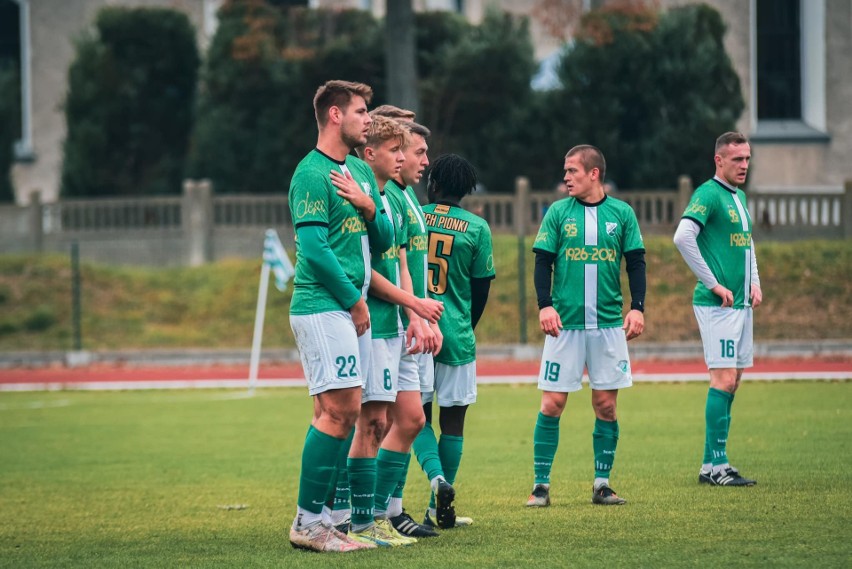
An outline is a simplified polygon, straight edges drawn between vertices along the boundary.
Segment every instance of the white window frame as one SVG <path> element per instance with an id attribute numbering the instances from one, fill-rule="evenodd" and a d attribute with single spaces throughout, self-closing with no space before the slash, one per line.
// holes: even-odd
<path id="1" fill-rule="evenodd" d="M 32 60 L 30 19 L 30 0 L 14 0 L 19 6 L 20 61 L 21 105 L 21 137 L 14 144 L 15 159 L 22 161 L 34 160 L 34 154 L 32 130 Z"/>
<path id="2" fill-rule="evenodd" d="M 757 65 L 757 0 L 750 0 L 750 70 L 751 82 L 750 89 L 752 138 L 757 140 L 796 141 L 803 140 L 828 141 L 826 111 L 826 50 L 825 21 L 826 15 L 825 0 L 800 0 L 801 34 L 801 117 L 797 119 L 773 120 L 758 120 L 757 95 L 758 72 Z"/>

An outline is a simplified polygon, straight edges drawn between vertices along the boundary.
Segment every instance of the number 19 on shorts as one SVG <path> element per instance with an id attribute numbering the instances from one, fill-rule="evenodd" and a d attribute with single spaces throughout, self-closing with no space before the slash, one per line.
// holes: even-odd
<path id="1" fill-rule="evenodd" d="M 559 380 L 559 376 L 561 367 L 558 362 L 552 362 L 546 360 L 545 363 L 544 377 L 546 381 L 556 382 Z"/>

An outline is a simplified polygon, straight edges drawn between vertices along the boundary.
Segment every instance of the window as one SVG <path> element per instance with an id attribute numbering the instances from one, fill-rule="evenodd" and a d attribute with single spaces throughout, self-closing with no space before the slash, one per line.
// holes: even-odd
<path id="1" fill-rule="evenodd" d="M 800 0 L 757 0 L 757 120 L 770 119 L 801 119 L 801 33 Z"/>
<path id="2" fill-rule="evenodd" d="M 827 141 L 825 91 L 826 87 L 825 52 L 825 0 L 752 0 L 752 55 L 751 59 L 752 81 L 751 93 L 753 129 L 752 138 L 773 141 Z"/>

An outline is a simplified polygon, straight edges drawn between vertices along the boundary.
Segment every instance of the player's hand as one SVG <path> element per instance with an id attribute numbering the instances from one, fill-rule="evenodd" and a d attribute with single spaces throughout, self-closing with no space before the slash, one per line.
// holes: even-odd
<path id="1" fill-rule="evenodd" d="M 540 309 L 539 317 L 541 330 L 547 335 L 555 337 L 559 336 L 562 325 L 561 319 L 557 311 L 551 306 Z"/>
<path id="2" fill-rule="evenodd" d="M 361 297 L 349 310 L 358 336 L 362 336 L 370 327 L 370 316 L 366 301 Z"/>
<path id="3" fill-rule="evenodd" d="M 628 312 L 624 319 L 623 329 L 625 332 L 627 341 L 637 337 L 643 333 L 644 329 L 644 314 L 640 311 L 634 309 Z"/>
<path id="4" fill-rule="evenodd" d="M 437 322 L 440 318 L 444 309 L 443 303 L 439 301 L 429 298 L 417 298 L 412 307 L 410 308 L 419 316 L 427 320 L 431 323 Z"/>
<path id="5" fill-rule="evenodd" d="M 760 286 L 755 284 L 751 284 L 751 303 L 753 308 L 759 307 L 762 302 L 762 292 Z"/>
<path id="6" fill-rule="evenodd" d="M 335 170 L 331 170 L 330 175 L 332 184 L 337 188 L 337 194 L 351 203 L 357 209 L 358 209 L 367 221 L 371 221 L 375 218 L 376 212 L 376 206 L 370 194 L 364 192 L 357 182 L 353 179 L 349 173 L 345 174 Z"/>
<path id="7" fill-rule="evenodd" d="M 720 284 L 718 284 L 710 290 L 722 299 L 721 307 L 732 307 L 734 295 L 731 291 Z"/>
<path id="8" fill-rule="evenodd" d="M 438 354 L 441 351 L 444 337 L 437 323 L 428 323 L 430 330 L 434 333 L 435 337 L 435 347 L 433 351 L 433 356 Z"/>
<path id="9" fill-rule="evenodd" d="M 408 354 L 415 354 L 425 352 L 427 347 L 422 325 L 419 320 L 415 318 L 410 320 L 409 324 L 406 330 L 405 339 L 406 350 Z"/>

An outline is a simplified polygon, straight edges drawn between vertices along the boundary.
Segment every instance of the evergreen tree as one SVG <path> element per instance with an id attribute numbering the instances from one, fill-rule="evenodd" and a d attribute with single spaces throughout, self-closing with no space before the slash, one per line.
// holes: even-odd
<path id="1" fill-rule="evenodd" d="M 199 59 L 194 30 L 185 13 L 167 9 L 106 7 L 97 12 L 94 33 L 84 35 L 76 44 L 76 56 L 69 70 L 69 90 L 65 104 L 67 126 L 62 177 L 62 193 L 66 196 L 117 196 L 180 193 L 189 134 L 191 129 Z"/>

